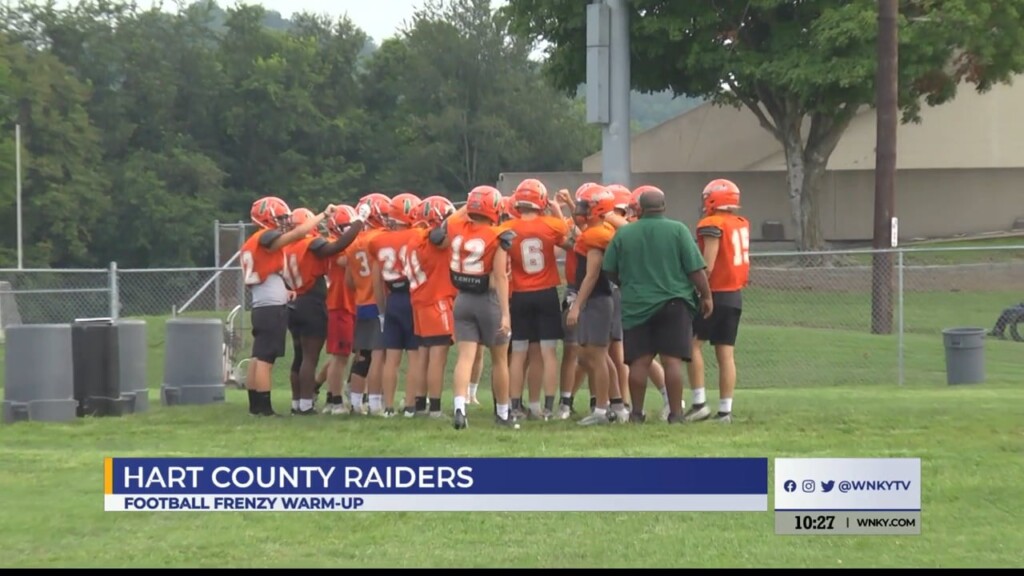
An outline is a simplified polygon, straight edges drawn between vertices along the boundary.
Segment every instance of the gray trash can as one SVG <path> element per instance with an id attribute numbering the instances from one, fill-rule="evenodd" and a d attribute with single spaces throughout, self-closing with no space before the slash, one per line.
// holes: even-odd
<path id="1" fill-rule="evenodd" d="M 962 327 L 943 330 L 947 380 L 947 385 L 982 383 L 985 378 L 984 353 L 984 340 L 987 332 L 984 328 Z"/>

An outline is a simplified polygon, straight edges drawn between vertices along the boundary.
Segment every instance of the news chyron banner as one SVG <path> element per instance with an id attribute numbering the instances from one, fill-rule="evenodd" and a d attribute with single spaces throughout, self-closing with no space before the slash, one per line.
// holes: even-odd
<path id="1" fill-rule="evenodd" d="M 921 533 L 921 506 L 920 459 L 888 458 L 869 459 L 849 458 L 824 459 L 774 459 L 775 525 L 777 534 L 794 535 L 828 534 L 843 535 L 911 535 Z"/>
<path id="2" fill-rule="evenodd" d="M 228 512 L 271 511 L 320 512 L 392 512 L 519 511 L 556 512 L 768 512 L 768 458 L 650 459 L 538 458 L 306 459 L 107 458 L 104 466 L 104 498 L 106 511 L 167 511 Z"/>

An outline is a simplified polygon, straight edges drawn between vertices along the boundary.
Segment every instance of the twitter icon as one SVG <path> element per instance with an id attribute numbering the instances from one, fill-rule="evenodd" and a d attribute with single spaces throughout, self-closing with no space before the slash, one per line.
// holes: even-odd
<path id="1" fill-rule="evenodd" d="M 821 481 L 821 488 L 823 493 L 827 493 L 833 490 L 835 483 L 833 479 L 828 481 Z"/>

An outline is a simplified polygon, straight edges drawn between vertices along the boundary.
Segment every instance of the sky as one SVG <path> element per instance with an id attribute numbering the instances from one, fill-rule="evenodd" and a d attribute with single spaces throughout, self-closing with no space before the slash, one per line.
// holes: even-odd
<path id="1" fill-rule="evenodd" d="M 395 34 L 423 3 L 423 0 L 245 0 L 249 4 L 260 4 L 267 8 L 281 13 L 285 18 L 289 18 L 293 13 L 306 11 L 338 17 L 347 14 L 349 18 L 378 44 Z M 170 0 L 163 2 L 148 0 L 136 0 L 139 7 L 147 7 L 157 3 L 163 4 L 167 10 L 174 10 L 174 2 Z M 217 0 L 222 7 L 229 7 L 235 4 L 237 0 Z M 58 0 L 57 5 L 72 5 L 75 0 Z M 504 0 L 492 0 L 492 6 L 497 7 L 504 4 Z"/>
<path id="2" fill-rule="evenodd" d="M 422 4 L 424 0 L 246 0 L 250 3 L 259 3 L 268 9 L 277 11 L 287 18 L 296 12 L 308 11 L 337 17 L 347 14 L 354 24 L 363 30 L 378 44 L 390 36 L 394 35 Z M 221 0 L 222 5 L 231 5 L 235 0 Z"/>

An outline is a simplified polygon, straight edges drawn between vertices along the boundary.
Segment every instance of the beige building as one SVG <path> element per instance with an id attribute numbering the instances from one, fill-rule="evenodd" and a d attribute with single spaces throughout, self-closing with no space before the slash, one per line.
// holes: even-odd
<path id="1" fill-rule="evenodd" d="M 942 237 L 1008 230 L 1024 224 L 1024 81 L 980 94 L 968 87 L 961 90 L 956 99 L 939 107 L 922 109 L 920 123 L 900 125 L 898 135 L 897 213 L 903 239 Z M 632 138 L 633 186 L 649 182 L 669 192 L 671 216 L 693 223 L 699 216 L 699 192 L 708 180 L 721 176 L 735 180 L 744 192 L 744 211 L 753 223 L 755 239 L 774 239 L 770 231 L 782 228 L 786 240 L 791 238 L 783 149 L 748 110 L 704 104 Z M 829 241 L 860 241 L 872 237 L 876 114 L 867 108 L 855 117 L 830 159 L 820 211 L 825 234 Z M 497 187 L 508 192 L 524 177 L 537 176 L 551 188 L 574 188 L 585 181 L 600 180 L 601 156 L 597 154 L 583 159 L 581 173 L 503 174 Z"/>

